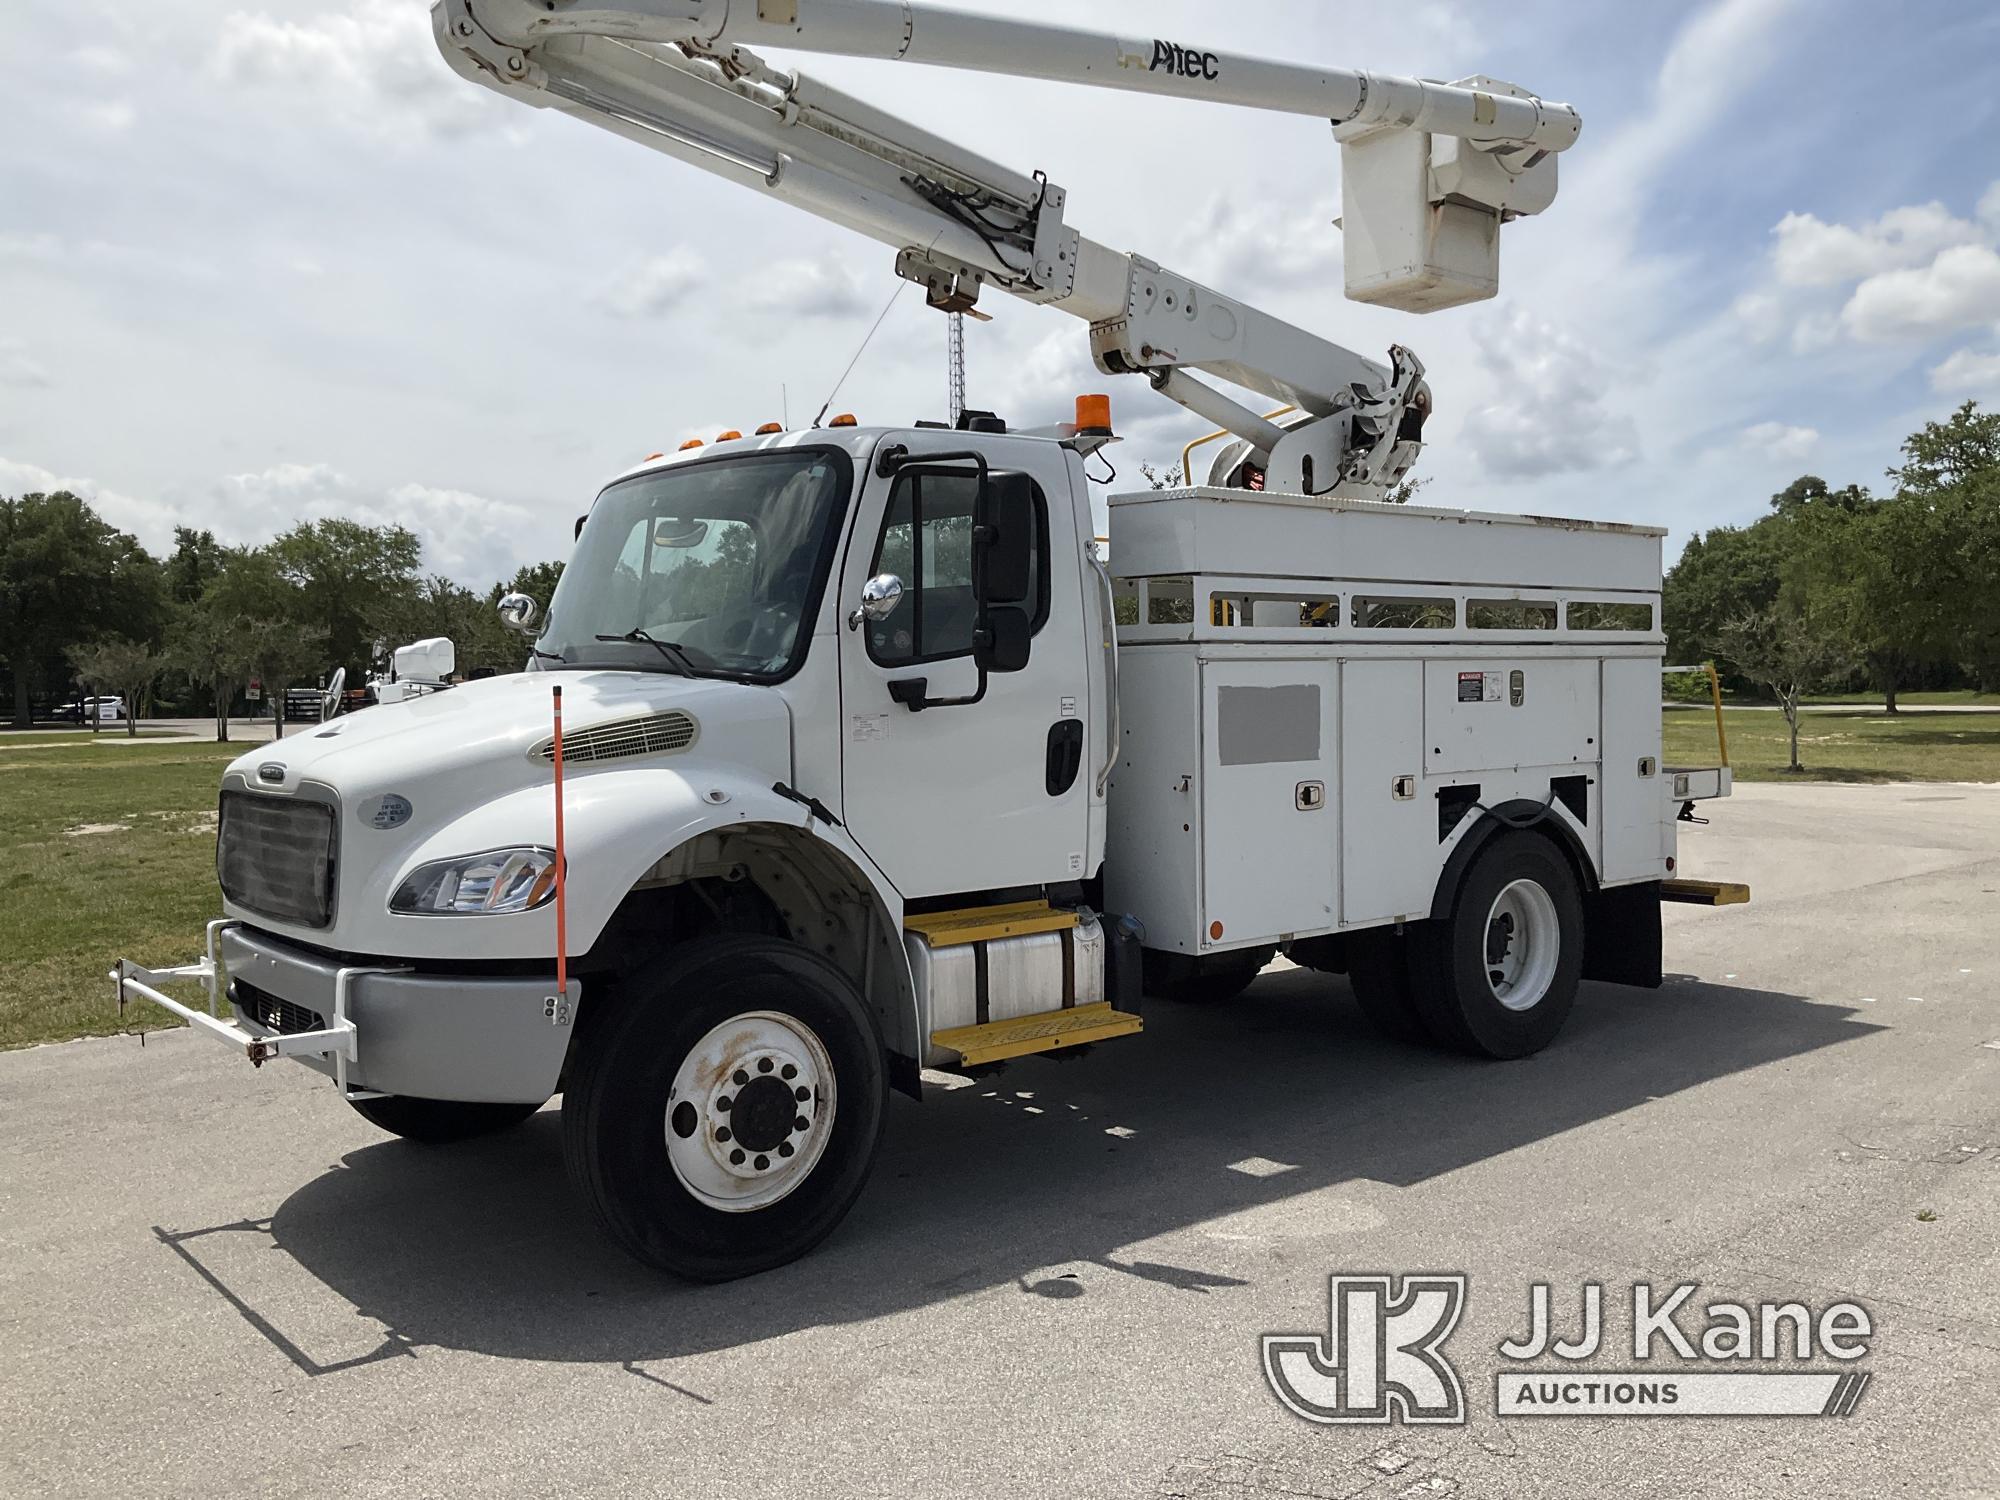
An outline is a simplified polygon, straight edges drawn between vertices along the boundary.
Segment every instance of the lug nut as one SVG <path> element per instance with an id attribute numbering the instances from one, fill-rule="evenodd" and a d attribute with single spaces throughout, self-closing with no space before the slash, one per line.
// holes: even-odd
<path id="1" fill-rule="evenodd" d="M 732 1109 L 733 1099 L 729 1096 L 722 1096 L 717 1099 L 715 1106 L 718 1112 L 727 1113 Z"/>
<path id="2" fill-rule="evenodd" d="M 801 1115 L 795 1117 L 792 1123 L 794 1132 L 802 1132 L 809 1129 L 809 1122 L 805 1116 Z"/>
<path id="3" fill-rule="evenodd" d="M 801 1086 L 794 1089 L 794 1095 L 796 1101 L 803 1102 L 810 1098 L 810 1093 L 805 1087 Z"/>
<path id="4" fill-rule="evenodd" d="M 780 1073 L 780 1077 L 788 1081 L 796 1077 L 797 1073 L 797 1069 L 795 1065 L 788 1063 L 781 1068 Z"/>
<path id="5" fill-rule="evenodd" d="M 769 1157 L 762 1155 L 758 1155 L 755 1159 L 753 1164 L 755 1169 L 760 1172 L 768 1169 L 769 1165 Z"/>
<path id="6" fill-rule="evenodd" d="M 749 1081 L 748 1075 L 744 1070 L 739 1069 L 733 1073 L 733 1081 L 739 1088 L 746 1085 Z"/>
<path id="7" fill-rule="evenodd" d="M 789 1141 L 780 1144 L 778 1148 L 778 1153 L 781 1157 L 788 1158 L 794 1155 L 794 1148 Z"/>
<path id="8" fill-rule="evenodd" d="M 774 1064 L 772 1060 L 768 1057 L 763 1057 L 758 1060 L 757 1066 L 760 1073 L 768 1073 L 772 1071 Z"/>
<path id="9" fill-rule="evenodd" d="M 729 1160 L 732 1165 L 739 1165 L 743 1163 L 745 1159 L 745 1152 L 739 1148 L 731 1152 Z"/>
<path id="10" fill-rule="evenodd" d="M 732 1137 L 732 1133 L 728 1126 L 717 1127 L 714 1133 L 715 1139 L 719 1142 L 728 1142 Z"/>

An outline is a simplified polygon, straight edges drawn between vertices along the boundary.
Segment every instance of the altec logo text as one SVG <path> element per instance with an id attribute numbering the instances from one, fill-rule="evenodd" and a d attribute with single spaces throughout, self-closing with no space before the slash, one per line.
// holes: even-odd
<path id="1" fill-rule="evenodd" d="M 1557 1335 L 1550 1284 L 1531 1285 L 1526 1331 L 1499 1344 L 1501 1359 L 1533 1367 L 1500 1370 L 1495 1378 L 1495 1412 L 1502 1416 L 1847 1416 L 1858 1404 L 1871 1376 L 1850 1366 L 1867 1354 L 1874 1327 L 1867 1308 L 1848 1300 L 1815 1311 L 1801 1302 L 1695 1302 L 1698 1285 L 1685 1282 L 1662 1294 L 1647 1282 L 1631 1286 L 1630 1357 L 1645 1369 L 1577 1368 L 1606 1350 L 1604 1286 L 1592 1281 L 1581 1286 L 1574 1336 Z M 1464 1311 L 1469 1278 L 1459 1273 L 1377 1274 L 1331 1276 L 1327 1334 L 1268 1334 L 1262 1341 L 1264 1375 L 1279 1400 L 1295 1414 L 1317 1423 L 1463 1424 L 1467 1411 L 1460 1373 L 1443 1349 Z M 1823 1360 L 1835 1361 L 1834 1369 L 1799 1368 Z"/>
<path id="2" fill-rule="evenodd" d="M 1199 77 L 1211 82 L 1219 78 L 1219 59 L 1216 53 L 1187 48 L 1162 40 L 1156 40 L 1148 71 L 1155 72 L 1163 71 L 1182 77 Z"/>

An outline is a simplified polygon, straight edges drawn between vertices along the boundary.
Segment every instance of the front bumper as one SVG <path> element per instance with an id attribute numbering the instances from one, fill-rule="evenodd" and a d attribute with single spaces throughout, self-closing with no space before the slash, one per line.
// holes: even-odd
<path id="1" fill-rule="evenodd" d="M 239 1050 L 254 1065 L 287 1056 L 329 1076 L 349 1099 L 393 1095 L 471 1102 L 540 1103 L 554 1094 L 559 1082 L 582 986 L 575 980 L 559 995 L 551 977 L 418 974 L 394 965 L 346 965 L 327 955 L 271 937 L 237 921 L 214 921 L 208 925 L 205 954 L 192 964 L 154 971 L 122 959 L 112 973 L 121 1010 L 132 998 L 149 1001 L 184 1019 L 198 1032 Z M 195 983 L 206 992 L 206 1009 L 172 999 L 161 985 Z M 221 1014 L 225 999 L 235 1014 Z"/>

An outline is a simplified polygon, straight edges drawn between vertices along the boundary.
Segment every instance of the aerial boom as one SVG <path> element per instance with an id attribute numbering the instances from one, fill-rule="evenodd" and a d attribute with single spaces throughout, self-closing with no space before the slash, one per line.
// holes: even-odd
<path id="1" fill-rule="evenodd" d="M 1575 112 L 1486 79 L 1455 85 L 1315 68 L 888 0 L 436 0 L 433 23 L 446 58 L 461 75 L 534 106 L 555 108 L 873 238 L 895 249 L 897 274 L 923 285 L 934 308 L 970 311 L 987 285 L 1085 320 L 1100 370 L 1145 375 L 1160 392 L 1239 436 L 1274 488 L 1319 495 L 1376 496 L 1414 464 L 1431 399 L 1417 358 L 1399 347 L 1385 366 L 1154 263 L 1085 238 L 1066 223 L 1067 193 L 1038 173 L 1028 177 L 816 79 L 769 66 L 748 44 L 902 61 L 1204 99 L 1329 118 L 1343 146 L 1348 295 L 1421 310 L 1493 294 L 1499 224 L 1553 199 L 1554 155 L 1577 137 Z M 1298 410 L 1280 427 L 1191 372 L 1210 375 Z"/>

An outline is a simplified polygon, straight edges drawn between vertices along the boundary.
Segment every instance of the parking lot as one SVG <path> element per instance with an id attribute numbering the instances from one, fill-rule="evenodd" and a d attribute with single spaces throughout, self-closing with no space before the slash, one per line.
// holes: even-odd
<path id="1" fill-rule="evenodd" d="M 2000 1483 L 2000 999 L 2000 786 L 1747 786 L 1682 837 L 1686 873 L 1753 884 L 1749 908 L 1668 909 L 1667 985 L 1656 993 L 1588 985 L 1563 1037 L 1544 1055 L 1505 1066 L 1397 1048 L 1367 1031 L 1340 980 L 1278 967 L 1223 1009 L 1148 1007 L 1146 1036 L 1067 1061 L 1035 1059 L 892 1110 L 885 1153 L 860 1206 L 825 1248 L 780 1272 L 718 1288 L 663 1282 L 600 1241 L 564 1183 L 556 1109 L 501 1138 L 434 1152 L 377 1134 L 301 1068 L 247 1066 L 184 1033 L 83 1042 L 0 1055 L 0 1294 L 7 1354 L 0 1376 L 0 1492 L 36 1494 L 1264 1496 L 1987 1495 Z M 1495 1419 L 1496 1344 L 1522 1329 L 1530 1281 L 1549 1280 L 1567 1318 L 1580 1283 L 1701 1282 L 1706 1296 L 1864 1302 L 1876 1320 L 1866 1400 L 1846 1419 Z M 1260 1373 L 1260 1334 L 1326 1331 L 1330 1272 L 1466 1271 L 1471 1295 L 1449 1350 L 1465 1376 L 1471 1419 L 1458 1427 L 1315 1427 L 1282 1409 Z"/>

